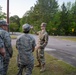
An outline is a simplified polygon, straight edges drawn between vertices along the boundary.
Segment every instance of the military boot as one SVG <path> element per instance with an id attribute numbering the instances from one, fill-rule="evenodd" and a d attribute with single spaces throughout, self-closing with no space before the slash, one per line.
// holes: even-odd
<path id="1" fill-rule="evenodd" d="M 41 67 L 40 72 L 44 72 L 45 70 L 45 65 L 44 63 Z"/>

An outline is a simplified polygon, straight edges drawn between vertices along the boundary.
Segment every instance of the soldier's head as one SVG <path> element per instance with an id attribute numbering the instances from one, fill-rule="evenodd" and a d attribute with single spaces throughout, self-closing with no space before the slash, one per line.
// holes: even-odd
<path id="1" fill-rule="evenodd" d="M 6 21 L 2 20 L 0 20 L 0 27 L 5 30 L 8 31 L 8 23 L 7 25 Z"/>
<path id="2" fill-rule="evenodd" d="M 29 33 L 29 32 L 31 28 L 31 26 L 30 25 L 26 23 L 26 25 L 25 23 L 22 27 L 24 33 Z"/>
<path id="3" fill-rule="evenodd" d="M 41 28 L 43 31 L 46 27 L 46 23 L 42 22 L 44 23 L 41 23 Z"/>

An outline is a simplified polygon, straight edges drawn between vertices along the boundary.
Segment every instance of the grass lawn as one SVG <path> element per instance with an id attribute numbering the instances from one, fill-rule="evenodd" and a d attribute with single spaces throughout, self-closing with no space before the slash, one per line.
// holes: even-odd
<path id="1" fill-rule="evenodd" d="M 63 40 L 67 40 L 76 41 L 76 38 L 62 38 Z"/>
<path id="2" fill-rule="evenodd" d="M 46 53 L 45 52 L 46 64 L 46 71 L 42 73 L 40 73 L 39 69 L 40 71 L 40 68 L 34 67 L 32 75 L 76 75 L 76 67 L 71 66 L 68 64 L 66 64 L 66 63 L 51 56 Z M 6 75 L 16 75 L 18 71 L 17 64 L 16 63 L 17 51 L 15 47 L 13 47 L 14 51 L 14 53 L 12 59 L 11 59 L 8 71 L 8 74 Z M 35 59 L 35 65 L 37 63 L 36 58 Z M 34 55 L 35 57 L 35 52 L 34 51 Z"/>
<path id="3" fill-rule="evenodd" d="M 76 43 L 76 37 L 68 36 L 51 36 L 53 37 L 64 40 L 75 41 Z"/>
<path id="4" fill-rule="evenodd" d="M 18 37 L 14 35 L 9 36 L 12 38 L 10 39 L 16 39 Z"/>

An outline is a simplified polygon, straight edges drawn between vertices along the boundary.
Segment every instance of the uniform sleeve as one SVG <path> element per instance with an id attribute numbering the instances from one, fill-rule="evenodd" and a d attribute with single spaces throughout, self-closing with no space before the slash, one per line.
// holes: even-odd
<path id="1" fill-rule="evenodd" d="M 48 41 L 48 34 L 45 34 L 44 37 L 44 42 L 41 46 L 40 44 L 40 47 L 44 47 L 43 48 L 47 45 Z"/>
<path id="2" fill-rule="evenodd" d="M 34 38 L 32 46 L 35 47 L 36 45 L 35 39 Z"/>
<path id="3" fill-rule="evenodd" d="M 3 48 L 4 46 L 4 44 L 1 38 L 0 39 L 0 48 Z"/>
<path id="4" fill-rule="evenodd" d="M 5 39 L 4 37 L 5 40 L 4 45 L 5 43 L 5 47 L 8 52 L 10 56 L 11 57 L 12 57 L 13 51 L 11 43 L 11 39 L 9 33 L 7 31 L 5 34 Z"/>
<path id="5" fill-rule="evenodd" d="M 40 32 L 41 31 L 39 31 L 35 33 L 37 34 L 38 36 Z"/>
<path id="6" fill-rule="evenodd" d="M 38 35 L 39 35 L 39 32 L 41 31 L 37 31 L 34 29 L 32 29 L 35 34 Z"/>
<path id="7" fill-rule="evenodd" d="M 34 38 L 33 37 L 32 46 L 32 52 L 34 52 L 36 44 L 36 42 Z"/>
<path id="8" fill-rule="evenodd" d="M 20 43 L 20 39 L 17 38 L 16 44 L 16 48 L 19 49 Z"/>

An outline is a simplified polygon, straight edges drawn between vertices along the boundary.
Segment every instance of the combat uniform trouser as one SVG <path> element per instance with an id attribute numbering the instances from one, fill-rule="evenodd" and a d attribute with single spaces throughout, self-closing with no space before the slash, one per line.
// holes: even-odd
<path id="1" fill-rule="evenodd" d="M 3 58 L 0 54 L 0 75 L 3 75 L 4 70 L 3 67 Z"/>
<path id="2" fill-rule="evenodd" d="M 36 51 L 37 58 L 39 65 L 35 66 L 37 67 L 41 67 L 40 72 L 44 72 L 45 70 L 45 63 L 44 52 L 44 48 L 41 48 L 37 50 Z"/>
<path id="3" fill-rule="evenodd" d="M 19 64 L 18 66 L 19 68 L 18 74 L 16 75 L 22 75 L 23 71 L 24 68 L 26 71 L 27 72 L 23 75 L 31 75 L 32 73 L 32 69 L 33 71 L 34 64 L 30 64 L 24 65 Z"/>
<path id="4" fill-rule="evenodd" d="M 4 58 L 1 54 L 0 57 L 0 75 L 6 75 L 7 73 L 9 63 L 9 59 L 8 58 Z"/>
<path id="5" fill-rule="evenodd" d="M 39 48 L 41 49 L 36 50 L 36 54 L 38 62 L 40 62 L 42 66 L 44 64 L 45 64 L 44 52 L 44 48 Z"/>

